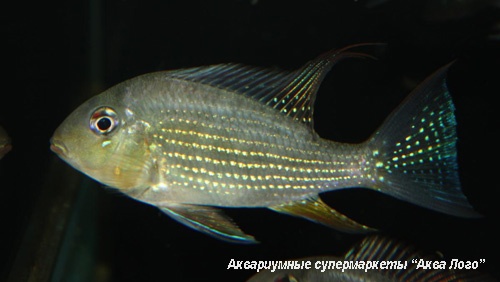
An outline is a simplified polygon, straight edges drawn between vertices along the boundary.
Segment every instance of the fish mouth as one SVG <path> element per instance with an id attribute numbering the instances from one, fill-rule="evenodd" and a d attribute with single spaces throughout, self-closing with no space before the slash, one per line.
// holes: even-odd
<path id="1" fill-rule="evenodd" d="M 53 152 L 62 157 L 67 157 L 68 150 L 67 149 L 62 142 L 59 141 L 53 138 L 51 138 L 50 143 L 50 148 Z"/>

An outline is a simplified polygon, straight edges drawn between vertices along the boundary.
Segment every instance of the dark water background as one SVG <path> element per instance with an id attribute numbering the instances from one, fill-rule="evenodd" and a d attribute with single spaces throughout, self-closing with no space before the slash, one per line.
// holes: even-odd
<path id="1" fill-rule="evenodd" d="M 445 259 L 486 260 L 478 269 L 499 279 L 498 233 L 494 231 L 499 222 L 499 160 L 498 133 L 500 122 L 496 100 L 500 92 L 500 9 L 483 1 L 332 1 L 276 1 L 264 0 L 184 1 L 92 0 L 88 1 L 29 1 L 2 4 L 1 19 L 2 70 L 1 83 L 0 122 L 12 137 L 14 148 L 0 163 L 2 202 L 0 215 L 3 238 L 0 255 L 0 280 L 19 281 L 191 281 L 199 280 L 243 281 L 253 274 L 253 270 L 226 270 L 230 260 L 282 260 L 319 255 L 341 255 L 363 236 L 346 234 L 303 220 L 261 209 L 227 209 L 228 213 L 244 231 L 255 236 L 261 243 L 248 247 L 218 241 L 180 225 L 153 208 L 127 198 L 96 183 L 70 168 L 49 151 L 49 139 L 55 129 L 74 108 L 88 98 L 119 82 L 146 72 L 228 62 L 293 69 L 327 50 L 361 42 L 386 42 L 386 47 L 363 50 L 380 58 L 376 61 L 349 59 L 334 67 L 319 90 L 315 114 L 315 127 L 322 137 L 345 142 L 360 142 L 367 138 L 419 82 L 441 66 L 456 60 L 449 73 L 449 87 L 457 109 L 459 166 L 463 190 L 476 210 L 485 216 L 480 219 L 462 219 L 434 212 L 365 189 L 352 189 L 322 194 L 323 201 L 358 221 L 381 230 L 383 234 L 408 241 L 425 250 L 443 252 Z"/>

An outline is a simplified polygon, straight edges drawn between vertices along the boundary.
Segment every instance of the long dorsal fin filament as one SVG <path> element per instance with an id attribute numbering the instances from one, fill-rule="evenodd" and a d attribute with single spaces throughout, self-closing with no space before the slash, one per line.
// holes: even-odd
<path id="1" fill-rule="evenodd" d="M 379 45 L 375 43 L 365 43 L 363 44 L 356 44 L 337 50 L 332 50 L 321 55 L 306 64 L 298 70 L 291 72 L 258 68 L 237 64 L 224 64 L 170 71 L 165 73 L 170 77 L 206 84 L 250 97 L 261 103 L 277 110 L 285 115 L 307 124 L 312 128 L 313 124 L 313 106 L 317 92 L 322 81 L 332 66 L 342 59 L 351 57 L 366 58 L 373 58 L 373 56 L 361 53 L 348 51 L 353 48 L 370 45 Z"/>

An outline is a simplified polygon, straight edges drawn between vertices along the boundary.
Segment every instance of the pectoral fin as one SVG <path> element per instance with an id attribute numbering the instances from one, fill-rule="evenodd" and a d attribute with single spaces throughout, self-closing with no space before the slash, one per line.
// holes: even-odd
<path id="1" fill-rule="evenodd" d="M 207 234 L 218 239 L 234 243 L 241 243 L 245 244 L 258 243 L 253 236 L 245 234 L 233 221 L 220 210 L 212 207 L 195 205 L 181 204 L 164 206 L 159 207 L 161 211 L 177 221 L 189 227 Z"/>
<path id="2" fill-rule="evenodd" d="M 347 233 L 365 233 L 377 230 L 358 223 L 339 212 L 326 205 L 318 196 L 313 196 L 300 201 L 284 204 L 278 206 L 268 207 L 271 209 L 278 212 L 300 217 L 310 220 Z"/>

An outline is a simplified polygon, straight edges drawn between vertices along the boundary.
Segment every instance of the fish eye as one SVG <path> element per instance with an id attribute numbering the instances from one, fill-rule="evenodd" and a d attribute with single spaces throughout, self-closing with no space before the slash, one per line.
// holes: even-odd
<path id="1" fill-rule="evenodd" d="M 101 107 L 96 109 L 91 116 L 90 121 L 90 127 L 93 132 L 98 135 L 106 135 L 110 133 L 119 125 L 119 121 L 117 117 L 117 113 L 113 109 L 109 107 Z"/>

